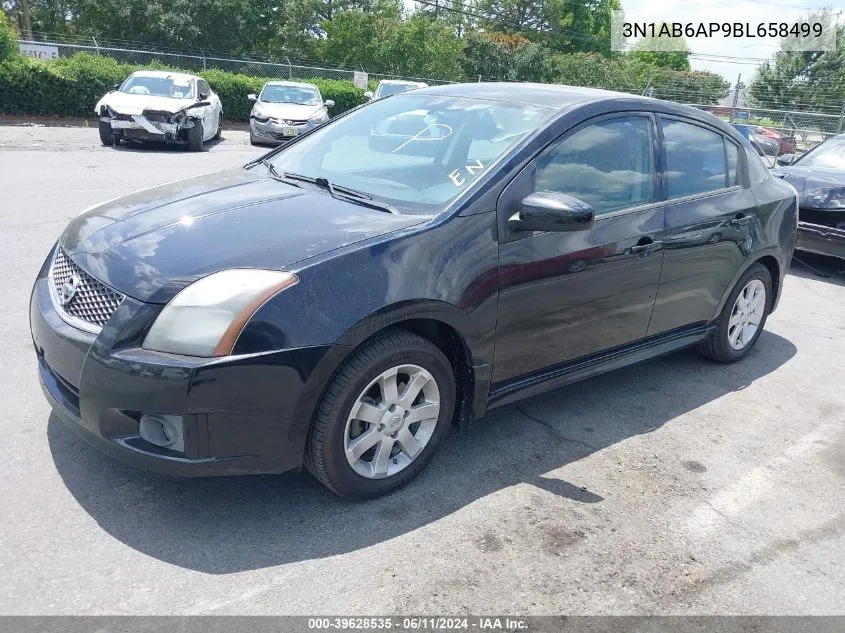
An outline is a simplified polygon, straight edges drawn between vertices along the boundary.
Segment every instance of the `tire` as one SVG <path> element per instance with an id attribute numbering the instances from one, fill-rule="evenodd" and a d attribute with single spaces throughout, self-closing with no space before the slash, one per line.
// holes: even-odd
<path id="1" fill-rule="evenodd" d="M 218 124 L 216 132 L 213 138 L 213 140 L 217 140 L 218 141 L 222 139 L 222 112 L 221 112 L 218 118 Z"/>
<path id="2" fill-rule="evenodd" d="M 407 331 L 395 329 L 378 335 L 355 352 L 338 370 L 328 385 L 317 407 L 306 444 L 305 467 L 322 483 L 338 495 L 357 500 L 371 499 L 388 493 L 404 485 L 423 469 L 448 431 L 454 411 L 456 387 L 452 367 L 442 351 L 428 340 Z M 384 373 L 388 374 L 401 367 L 392 380 L 402 405 L 388 408 L 380 378 Z M 354 440 L 365 436 L 376 438 L 377 443 L 368 442 L 360 458 L 347 457 L 347 449 Z M 437 416 L 410 423 L 405 422 L 421 415 L 413 411 L 422 407 L 425 399 L 427 409 L 439 401 Z M 352 416 L 355 410 L 370 412 L 373 422 L 365 422 Z M 410 395 L 406 390 L 409 384 L 424 385 L 418 392 L 412 388 Z M 413 434 L 407 449 L 401 438 L 409 433 Z M 412 401 L 401 400 L 401 395 L 409 395 Z M 380 450 L 385 459 L 377 460 Z M 382 473 L 376 461 L 381 461 Z"/>
<path id="3" fill-rule="evenodd" d="M 201 122 L 197 121 L 194 126 L 188 129 L 186 135 L 188 150 L 194 152 L 201 152 L 203 149 L 203 127 Z"/>
<path id="4" fill-rule="evenodd" d="M 714 327 L 704 340 L 700 342 L 698 347 L 701 354 L 707 358 L 718 362 L 727 363 L 735 362 L 746 356 L 756 343 L 763 330 L 772 305 L 772 279 L 769 270 L 761 264 L 755 262 L 741 277 L 729 295 L 719 316 L 715 322 Z M 732 336 L 739 326 L 730 324 L 732 316 L 738 315 L 739 306 L 737 300 L 741 293 L 755 281 L 762 285 L 765 291 L 765 296 L 762 300 L 762 312 L 753 335 L 743 342 L 740 338 L 737 342 L 742 344 L 741 349 L 736 349 L 736 345 L 732 344 Z"/>
<path id="5" fill-rule="evenodd" d="M 98 126 L 99 130 L 99 135 L 102 145 L 107 146 L 111 146 L 118 141 L 114 138 L 111 126 L 108 122 L 100 121 Z"/>

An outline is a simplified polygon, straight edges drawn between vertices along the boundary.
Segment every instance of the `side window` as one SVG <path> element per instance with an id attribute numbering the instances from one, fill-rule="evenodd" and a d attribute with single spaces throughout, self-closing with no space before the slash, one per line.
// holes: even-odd
<path id="1" fill-rule="evenodd" d="M 653 168 L 650 120 L 642 115 L 605 120 L 581 129 L 559 143 L 539 159 L 536 165 L 534 191 L 550 190 L 568 194 L 590 204 L 598 214 L 650 202 L 652 197 Z"/>
<path id="2" fill-rule="evenodd" d="M 737 168 L 738 158 L 738 147 L 726 139 L 724 139 L 727 162 L 727 186 L 733 186 L 738 184 Z"/>
<path id="3" fill-rule="evenodd" d="M 661 119 L 667 159 L 666 176 L 667 198 L 674 198 L 723 189 L 728 185 L 728 169 L 724 137 L 720 134 L 692 124 L 670 119 Z M 734 159 L 734 175 L 736 171 Z"/>

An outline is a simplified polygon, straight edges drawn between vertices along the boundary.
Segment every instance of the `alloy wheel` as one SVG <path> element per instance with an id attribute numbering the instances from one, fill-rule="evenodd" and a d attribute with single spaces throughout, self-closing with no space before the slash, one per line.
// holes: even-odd
<path id="1" fill-rule="evenodd" d="M 731 348 L 738 351 L 744 349 L 754 338 L 765 313 L 766 303 L 766 287 L 760 279 L 752 279 L 742 290 L 737 297 L 732 310 L 728 326 L 728 340 Z"/>
<path id="2" fill-rule="evenodd" d="M 344 436 L 344 448 L 347 461 L 356 473 L 368 479 L 381 479 L 392 476 L 409 466 L 422 452 L 434 433 L 440 412 L 440 392 L 436 381 L 430 373 L 418 365 L 408 364 L 393 367 L 383 372 L 370 383 L 357 398 L 347 419 Z"/>

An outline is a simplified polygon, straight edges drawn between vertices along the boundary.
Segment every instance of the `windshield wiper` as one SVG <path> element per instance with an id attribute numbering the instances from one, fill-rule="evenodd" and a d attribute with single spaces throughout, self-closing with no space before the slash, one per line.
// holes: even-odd
<path id="1" fill-rule="evenodd" d="M 317 185 L 319 187 L 326 189 L 333 198 L 340 199 L 373 209 L 385 211 L 392 214 L 398 214 L 398 211 L 390 204 L 374 200 L 371 196 L 367 194 L 354 189 L 331 183 L 328 179 L 320 177 L 315 178 L 289 172 L 285 172 L 282 176 L 286 179 L 302 181 Z"/>

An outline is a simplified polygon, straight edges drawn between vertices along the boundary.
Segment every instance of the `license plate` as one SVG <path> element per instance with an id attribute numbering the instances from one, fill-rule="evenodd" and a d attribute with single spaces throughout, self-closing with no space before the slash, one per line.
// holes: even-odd
<path id="1" fill-rule="evenodd" d="M 282 129 L 282 134 L 287 137 L 298 136 L 298 130 L 296 127 L 288 126 L 284 126 Z"/>

